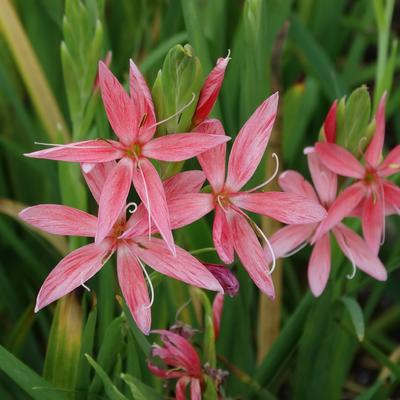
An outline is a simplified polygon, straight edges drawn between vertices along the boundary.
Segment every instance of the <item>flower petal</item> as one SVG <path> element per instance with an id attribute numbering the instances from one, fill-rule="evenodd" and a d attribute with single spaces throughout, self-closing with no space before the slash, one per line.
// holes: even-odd
<path id="1" fill-rule="evenodd" d="M 373 167 L 377 167 L 379 163 L 383 148 L 384 143 L 385 129 L 385 115 L 386 95 L 386 91 L 381 97 L 375 117 L 376 126 L 374 134 L 371 141 L 366 150 L 365 155 L 365 160 Z"/>
<path id="2" fill-rule="evenodd" d="M 273 249 L 275 257 L 279 258 L 283 257 L 301 247 L 305 243 L 309 240 L 314 230 L 315 230 L 316 224 L 307 224 L 305 225 L 289 225 L 284 227 L 280 229 L 276 232 L 270 237 L 270 243 Z M 268 261 L 272 261 L 271 258 L 270 251 L 268 246 L 264 246 L 264 252 L 266 257 Z"/>
<path id="3" fill-rule="evenodd" d="M 164 190 L 167 198 L 180 194 L 189 193 L 195 193 L 199 192 L 205 181 L 206 177 L 203 171 L 197 170 L 189 170 L 177 174 L 163 181 Z"/>
<path id="4" fill-rule="evenodd" d="M 319 203 L 312 201 L 305 197 L 294 194 L 282 192 L 257 192 L 253 193 L 241 192 L 230 197 L 232 203 L 239 207 L 255 213 L 270 217 L 286 224 L 304 224 L 318 222 L 325 218 L 327 214 L 325 209 Z"/>
<path id="5" fill-rule="evenodd" d="M 385 211 L 384 208 L 384 201 L 380 193 L 376 193 L 374 192 L 365 198 L 363 206 L 362 219 L 362 225 L 363 235 L 366 242 L 369 246 L 374 255 L 378 255 L 382 237 L 384 226 Z"/>
<path id="6" fill-rule="evenodd" d="M 356 158 L 348 151 L 342 147 L 333 143 L 316 143 L 315 148 L 321 162 L 329 169 L 336 174 L 348 177 L 359 178 L 363 178 L 364 174 L 364 168 Z"/>
<path id="7" fill-rule="evenodd" d="M 315 188 L 321 201 L 325 205 L 329 205 L 333 203 L 336 198 L 337 192 L 337 175 L 323 165 L 314 149 L 307 152 L 308 165 L 312 178 Z"/>
<path id="8" fill-rule="evenodd" d="M 285 193 L 291 193 L 304 196 L 310 200 L 314 201 L 318 203 L 319 200 L 311 184 L 306 180 L 304 178 L 301 174 L 296 171 L 289 170 L 282 173 L 279 177 L 279 185 Z"/>
<path id="9" fill-rule="evenodd" d="M 384 266 L 376 255 L 374 255 L 365 241 L 353 231 L 344 225 L 340 223 L 333 231 L 339 245 L 346 256 L 351 261 L 355 263 L 361 270 L 378 280 L 383 281 L 387 279 L 387 272 Z"/>
<path id="10" fill-rule="evenodd" d="M 226 147 L 225 143 L 217 146 L 201 154 L 197 158 L 202 168 L 215 192 L 219 192 L 223 187 L 225 180 Z M 209 134 L 216 134 L 225 135 L 224 129 L 220 121 L 216 119 L 210 119 L 203 122 L 196 127 L 196 131 Z"/>
<path id="11" fill-rule="evenodd" d="M 123 244 L 124 245 L 119 245 L 117 253 L 117 267 L 118 279 L 121 290 L 131 313 L 140 330 L 146 335 L 148 335 L 151 327 L 151 310 L 149 306 L 150 302 L 147 286 L 142 270 L 136 258 L 127 245 Z"/>
<path id="12" fill-rule="evenodd" d="M 202 263 L 213 275 L 219 282 L 224 290 L 224 293 L 232 297 L 238 293 L 239 289 L 239 281 L 230 269 L 223 265 L 218 264 Z"/>
<path id="13" fill-rule="evenodd" d="M 321 295 L 326 286 L 329 277 L 331 266 L 331 258 L 330 241 L 329 234 L 324 234 L 320 239 L 316 241 L 309 261 L 308 268 L 308 279 L 311 291 L 317 297 Z"/>
<path id="14" fill-rule="evenodd" d="M 263 293 L 273 299 L 275 296 L 275 292 L 272 280 L 269 274 L 268 275 L 269 269 L 262 248 L 254 232 L 245 218 L 241 215 L 235 213 L 232 219 L 231 225 L 232 227 L 232 234 L 235 250 L 239 257 L 244 267 L 253 281 Z"/>
<path id="15" fill-rule="evenodd" d="M 383 181 L 383 186 L 385 206 L 386 214 L 400 214 L 400 187 L 389 181 Z"/>
<path id="16" fill-rule="evenodd" d="M 143 156 L 157 160 L 173 162 L 182 161 L 196 156 L 214 147 L 230 140 L 230 137 L 221 134 L 215 135 L 194 132 L 192 133 L 181 133 L 171 134 L 154 139 L 148 142 L 143 146 L 142 151 Z"/>
<path id="17" fill-rule="evenodd" d="M 108 68 L 106 64 L 101 61 L 99 63 L 99 81 L 102 98 L 109 122 L 113 130 L 123 144 L 128 145 L 134 141 L 137 135 L 139 122 L 139 115 L 134 103 L 116 78 Z"/>
<path id="18" fill-rule="evenodd" d="M 79 248 L 75 250 L 62 259 L 50 273 L 47 277 L 42 286 L 37 297 L 35 313 L 54 301 L 59 299 L 87 281 L 100 270 L 110 252 L 110 242 L 104 240 L 100 245 L 90 244 Z"/>
<path id="19" fill-rule="evenodd" d="M 146 159 L 140 159 L 138 165 L 134 170 L 133 177 L 133 183 L 138 194 L 146 208 L 158 230 L 173 254 L 175 254 L 174 240 L 172 235 L 170 219 L 163 185 L 159 176 L 151 162 Z"/>
<path id="20" fill-rule="evenodd" d="M 392 175 L 399 172 L 400 170 L 400 145 L 398 145 L 392 149 L 386 157 L 380 166 L 379 165 L 378 174 L 382 177 L 384 177 Z"/>
<path id="21" fill-rule="evenodd" d="M 42 204 L 36 206 L 30 207 L 23 210 L 19 213 L 19 217 L 25 222 L 48 233 L 60 235 L 75 236 L 81 236 L 94 237 L 96 232 L 97 224 L 97 218 L 83 211 L 68 206 L 49 204 Z"/>
<path id="22" fill-rule="evenodd" d="M 96 140 L 90 140 L 62 145 L 56 145 L 53 147 L 46 149 L 24 154 L 25 156 L 33 158 L 45 159 L 61 161 L 93 163 L 112 161 L 122 157 L 124 154 L 119 143 L 115 141 L 98 139 Z"/>
<path id="23" fill-rule="evenodd" d="M 331 206 L 328 211 L 328 215 L 321 223 L 318 228 L 312 241 L 313 243 L 321 237 L 336 225 L 344 218 L 350 214 L 357 206 L 363 198 L 365 194 L 364 188 L 361 182 L 359 182 L 352 185 L 347 188 L 341 193 L 339 195 L 335 201 Z"/>
<path id="24" fill-rule="evenodd" d="M 225 264 L 229 264 L 233 263 L 234 259 L 234 252 L 232 234 L 229 221 L 230 216 L 225 213 L 219 205 L 215 209 L 215 214 L 213 226 L 213 239 L 214 245 L 218 254 L 221 259 Z"/>
<path id="25" fill-rule="evenodd" d="M 188 377 L 185 376 L 177 380 L 176 386 L 176 390 L 175 399 L 178 400 L 185 400 L 187 399 L 186 392 L 186 388 L 191 381 L 192 380 Z"/>
<path id="26" fill-rule="evenodd" d="M 116 165 L 116 161 L 111 161 L 104 163 L 82 163 L 81 166 L 82 172 L 86 182 L 93 196 L 97 203 L 101 202 L 100 201 L 101 192 L 108 176 Z"/>
<path id="27" fill-rule="evenodd" d="M 263 156 L 270 137 L 277 112 L 278 100 L 278 91 L 261 104 L 252 115 L 241 129 L 233 144 L 228 164 L 227 185 L 231 191 L 237 191 L 241 189 L 253 175 Z"/>
<path id="28" fill-rule="evenodd" d="M 190 391 L 190 396 L 191 400 L 201 400 L 202 396 L 201 395 L 201 388 L 199 379 L 192 378 L 191 380 Z"/>
<path id="29" fill-rule="evenodd" d="M 326 141 L 329 143 L 335 143 L 336 137 L 336 120 L 337 104 L 337 100 L 335 100 L 331 106 L 328 112 L 324 122 L 324 130 Z"/>
<path id="30" fill-rule="evenodd" d="M 96 243 L 100 243 L 109 233 L 113 227 L 125 206 L 131 184 L 133 171 L 134 166 L 132 160 L 126 157 L 121 159 L 107 177 L 100 197 L 98 217 L 98 226 L 95 241 Z"/>
<path id="31" fill-rule="evenodd" d="M 214 336 L 215 340 L 218 338 L 220 329 L 220 325 L 222 316 L 224 301 L 224 295 L 220 293 L 218 293 L 215 297 L 213 302 L 212 309 L 213 324 L 214 330 Z"/>
<path id="32" fill-rule="evenodd" d="M 140 71 L 132 60 L 130 60 L 130 90 L 131 100 L 134 105 L 134 108 L 136 115 L 137 128 L 139 133 L 138 135 L 141 142 L 146 142 L 152 138 L 156 130 L 155 122 L 156 122 L 154 107 L 151 94 L 148 86 L 143 76 Z"/>
<path id="33" fill-rule="evenodd" d="M 216 65 L 209 74 L 206 78 L 204 83 L 200 92 L 199 98 L 193 118 L 192 123 L 193 127 L 197 125 L 206 119 L 210 113 L 216 101 L 222 85 L 226 68 L 230 59 L 228 55 L 227 57 L 218 59 Z"/>
<path id="34" fill-rule="evenodd" d="M 137 245 L 134 250 L 135 254 L 147 264 L 157 271 L 161 273 L 191 285 L 211 290 L 224 292 L 217 279 L 196 259 L 180 247 L 176 246 L 176 256 L 172 255 L 164 241 L 157 238 L 140 237 L 135 239 Z"/>

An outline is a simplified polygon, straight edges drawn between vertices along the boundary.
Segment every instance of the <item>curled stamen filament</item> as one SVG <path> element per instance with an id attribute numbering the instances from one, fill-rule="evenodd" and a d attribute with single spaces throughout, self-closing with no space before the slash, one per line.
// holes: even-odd
<path id="1" fill-rule="evenodd" d="M 364 135 L 363 137 L 361 137 L 358 143 L 358 150 L 361 156 L 364 156 L 364 151 L 362 147 L 361 147 L 363 142 L 368 140 L 367 139 Z"/>
<path id="2" fill-rule="evenodd" d="M 293 250 L 283 255 L 282 257 L 287 258 L 292 256 L 304 248 L 305 248 L 308 243 L 309 242 L 305 241 L 296 248 Z"/>
<path id="3" fill-rule="evenodd" d="M 386 231 L 385 233 L 386 227 L 385 208 L 385 202 L 384 191 L 382 185 L 380 185 L 379 188 L 381 193 L 380 194 L 380 199 L 382 206 L 382 216 L 383 220 L 382 229 L 382 234 L 380 243 L 381 247 L 384 243 L 385 241 L 385 237 Z"/>
<path id="4" fill-rule="evenodd" d="M 147 309 L 151 308 L 154 302 L 154 288 L 151 281 L 150 277 L 145 267 L 142 262 L 138 257 L 137 260 L 143 271 L 150 288 L 150 294 L 151 292 L 150 303 L 144 308 Z"/>
<path id="5" fill-rule="evenodd" d="M 179 307 L 176 313 L 175 318 L 176 322 L 178 319 L 178 317 L 180 314 L 184 309 L 185 308 L 192 302 L 192 300 L 190 297 L 186 302 Z"/>
<path id="6" fill-rule="evenodd" d="M 262 237 L 266 243 L 272 257 L 272 266 L 270 270 L 268 272 L 267 270 L 267 275 L 271 275 L 274 271 L 276 267 L 276 258 L 271 244 L 266 236 L 263 231 L 259 228 L 257 224 L 253 222 L 253 225 L 257 231 Z"/>
<path id="7" fill-rule="evenodd" d="M 130 214 L 136 213 L 135 212 L 137 211 L 138 207 L 137 203 L 133 202 L 128 203 L 125 207 L 125 213 L 127 209 Z M 132 205 L 134 207 L 133 210 L 129 209 Z"/>
<path id="8" fill-rule="evenodd" d="M 275 160 L 276 163 L 275 170 L 272 176 L 264 182 L 261 184 L 250 190 L 249 191 L 249 192 L 253 192 L 258 190 L 262 188 L 271 182 L 277 175 L 279 171 L 279 159 L 276 153 L 273 153 L 272 156 Z"/>
<path id="9" fill-rule="evenodd" d="M 357 270 L 355 262 L 351 251 L 344 236 L 342 235 L 343 240 L 345 244 L 348 254 L 350 260 L 352 264 L 352 270 L 351 274 L 348 274 L 347 277 L 350 280 L 354 278 L 356 274 Z"/>
<path id="10" fill-rule="evenodd" d="M 170 116 L 163 120 L 159 121 L 148 128 L 149 129 L 151 129 L 164 123 L 167 122 L 183 112 L 185 110 L 192 104 L 196 96 L 195 93 L 192 93 L 192 97 L 191 100 L 180 109 L 176 112 Z"/>
<path id="11" fill-rule="evenodd" d="M 219 205 L 223 210 L 226 213 L 229 211 L 226 209 L 225 208 L 222 204 L 221 199 L 223 197 L 222 195 L 218 195 L 217 198 L 216 198 Z"/>
<path id="12" fill-rule="evenodd" d="M 81 271 L 80 276 L 81 286 L 86 290 L 89 292 L 91 292 L 91 289 L 86 285 L 85 284 L 83 281 L 83 276 Z"/>

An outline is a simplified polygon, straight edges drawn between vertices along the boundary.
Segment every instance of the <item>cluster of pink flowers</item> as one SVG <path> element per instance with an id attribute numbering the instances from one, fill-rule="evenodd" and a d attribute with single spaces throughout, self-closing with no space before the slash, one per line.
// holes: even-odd
<path id="1" fill-rule="evenodd" d="M 19 216 L 26 222 L 51 234 L 93 237 L 94 242 L 71 252 L 54 268 L 45 281 L 37 298 L 36 311 L 84 284 L 106 263 L 113 253 L 117 253 L 117 273 L 121 290 L 137 325 L 147 335 L 151 326 L 150 309 L 154 295 L 145 264 L 161 273 L 195 286 L 220 292 L 229 291 L 229 268 L 219 265 L 205 265 L 185 250 L 175 245 L 172 230 L 188 225 L 214 210 L 213 239 L 216 251 L 224 264 L 232 264 L 235 252 L 246 271 L 262 292 L 273 298 L 275 294 L 271 274 L 276 258 L 286 256 L 308 243 L 314 246 L 309 264 L 308 274 L 311 290 L 317 296 L 325 289 L 330 271 L 330 231 L 334 235 L 340 247 L 351 263 L 378 280 L 386 280 L 387 273 L 377 255 L 384 231 L 385 214 L 399 211 L 399 188 L 385 178 L 400 170 L 400 146 L 396 147 L 384 161 L 380 161 L 384 141 L 385 119 L 385 95 L 381 101 L 377 112 L 375 133 L 365 153 L 363 165 L 348 151 L 336 144 L 336 102 L 331 108 L 324 124 L 325 141 L 305 150 L 315 190 L 297 171 L 286 171 L 278 178 L 282 192 L 260 191 L 270 180 L 252 189 L 243 189 L 255 172 L 265 152 L 277 114 L 278 94 L 273 94 L 258 107 L 238 133 L 227 157 L 227 137 L 220 120 L 208 118 L 220 90 L 229 58 L 219 60 L 205 81 L 199 97 L 190 132 L 170 134 L 154 138 L 157 126 L 165 121 L 157 121 L 150 90 L 136 65 L 130 61 L 130 96 L 105 65 L 100 61 L 98 83 L 109 122 L 118 140 L 98 139 L 62 145 L 26 154 L 30 157 L 81 163 L 83 176 L 98 206 L 98 217 L 67 206 L 44 204 L 24 209 Z M 196 156 L 203 171 L 185 171 L 163 181 L 151 161 L 179 162 Z M 286 225 L 269 239 L 244 210 L 280 221 Z M 341 222 L 345 216 L 361 216 L 364 239 Z M 338 175 L 356 180 L 338 194 Z M 127 200 L 132 184 L 142 202 L 139 206 Z M 206 178 L 212 191 L 201 191 Z"/>

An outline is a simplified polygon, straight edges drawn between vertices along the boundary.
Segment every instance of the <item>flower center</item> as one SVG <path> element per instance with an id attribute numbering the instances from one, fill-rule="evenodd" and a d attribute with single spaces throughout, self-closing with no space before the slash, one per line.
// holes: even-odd
<path id="1" fill-rule="evenodd" d="M 364 179 L 365 184 L 369 185 L 373 184 L 376 180 L 377 179 L 376 172 L 374 169 L 369 169 L 365 172 Z"/>
<path id="2" fill-rule="evenodd" d="M 121 236 L 125 229 L 125 222 L 119 222 L 121 223 L 116 223 L 113 228 L 111 235 L 113 238 L 117 239 Z"/>
<path id="3" fill-rule="evenodd" d="M 230 200 L 228 194 L 224 193 L 220 193 L 215 195 L 215 203 L 219 205 L 222 209 L 226 211 L 229 207 L 231 203 L 230 204 Z"/>
<path id="4" fill-rule="evenodd" d="M 141 144 L 137 143 L 135 143 L 133 144 L 125 150 L 127 155 L 135 159 L 138 159 L 141 154 L 142 148 Z"/>

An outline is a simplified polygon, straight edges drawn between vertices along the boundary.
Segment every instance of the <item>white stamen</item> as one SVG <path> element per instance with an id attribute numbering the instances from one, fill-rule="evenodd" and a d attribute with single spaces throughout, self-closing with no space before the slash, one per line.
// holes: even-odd
<path id="1" fill-rule="evenodd" d="M 262 188 L 271 182 L 277 176 L 279 169 L 279 159 L 276 153 L 274 153 L 273 152 L 272 157 L 275 158 L 276 165 L 275 170 L 272 176 L 267 180 L 261 184 L 250 190 L 249 191 L 249 192 L 253 192 L 258 190 Z"/>
<path id="2" fill-rule="evenodd" d="M 386 220 L 385 215 L 385 200 L 383 187 L 384 186 L 380 185 L 379 186 L 381 192 L 380 196 L 381 196 L 380 202 L 381 201 L 383 211 L 382 213 L 383 221 L 382 230 L 382 234 L 380 243 L 381 247 L 384 243 L 385 241 Z"/>
<path id="3" fill-rule="evenodd" d="M 72 143 L 68 144 L 60 144 L 48 143 L 38 142 L 34 142 L 35 145 L 39 145 L 51 147 L 69 148 L 88 149 L 98 149 L 98 147 L 94 146 L 83 146 Z"/>
<path id="4" fill-rule="evenodd" d="M 290 252 L 287 253 L 282 256 L 283 258 L 287 258 L 292 256 L 304 248 L 305 248 L 308 243 L 309 242 L 305 241 L 296 248 Z"/>
<path id="5" fill-rule="evenodd" d="M 217 201 L 219 205 L 223 210 L 226 214 L 228 211 L 228 210 L 224 208 L 223 204 L 222 206 L 221 198 L 223 198 L 223 196 L 222 195 L 218 195 L 217 197 Z"/>
<path id="6" fill-rule="evenodd" d="M 266 243 L 269 249 L 270 253 L 272 257 L 272 266 L 270 270 L 268 272 L 267 270 L 267 275 L 271 276 L 276 267 L 276 258 L 274 252 L 270 243 L 268 239 L 261 229 L 262 228 L 259 228 L 257 224 L 253 221 L 253 225 L 256 229 L 257 231 L 262 237 Z"/>
<path id="7" fill-rule="evenodd" d="M 183 311 L 183 309 L 187 307 L 192 301 L 192 300 L 190 297 L 186 302 L 179 307 L 177 311 L 175 317 L 176 322 L 178 319 L 179 314 Z"/>
<path id="8" fill-rule="evenodd" d="M 91 292 L 91 289 L 86 285 L 85 284 L 83 280 L 82 272 L 81 271 L 80 276 L 81 286 L 86 290 L 89 292 Z"/>
<path id="9" fill-rule="evenodd" d="M 364 135 L 363 137 L 361 137 L 358 143 L 358 150 L 361 156 L 362 154 L 363 158 L 365 155 L 364 151 L 361 146 L 363 141 L 367 141 L 367 139 Z"/>
<path id="10" fill-rule="evenodd" d="M 125 207 L 125 213 L 127 209 L 130 214 L 136 213 L 135 212 L 137 211 L 138 207 L 137 203 L 133 202 L 128 203 Z M 130 207 L 132 206 L 134 207 L 133 210 L 129 209 L 129 207 Z"/>
<path id="11" fill-rule="evenodd" d="M 142 269 L 144 273 L 150 288 L 151 297 L 150 298 L 150 302 L 146 307 L 145 305 L 145 309 L 147 309 L 151 308 L 154 302 L 154 296 L 155 298 L 154 292 L 154 288 L 151 281 L 150 277 L 147 272 L 145 267 L 142 262 L 138 257 L 136 257 L 138 262 Z"/>
<path id="12" fill-rule="evenodd" d="M 357 270 L 355 262 L 350 249 L 347 243 L 346 239 L 343 234 L 341 234 L 343 241 L 348 252 L 348 256 L 352 264 L 352 273 L 347 275 L 347 278 L 350 280 L 354 278 L 356 274 Z"/>
<path id="13" fill-rule="evenodd" d="M 183 112 L 185 110 L 192 104 L 196 96 L 195 93 L 192 93 L 192 97 L 190 101 L 179 110 L 172 115 L 163 120 L 159 121 L 148 128 L 149 130 L 172 119 Z"/>

